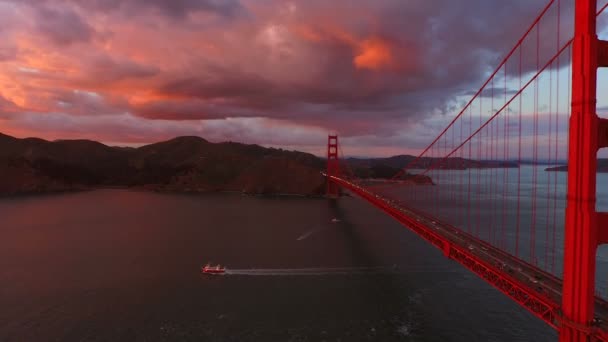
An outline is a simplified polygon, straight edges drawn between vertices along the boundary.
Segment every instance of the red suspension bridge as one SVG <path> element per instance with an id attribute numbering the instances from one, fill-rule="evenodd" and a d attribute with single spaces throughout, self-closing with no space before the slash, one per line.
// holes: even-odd
<path id="1" fill-rule="evenodd" d="M 391 216 L 437 248 L 447 257 L 463 265 L 559 332 L 560 341 L 608 341 L 608 307 L 606 281 L 596 264 L 598 246 L 608 243 L 608 214 L 596 211 L 597 150 L 608 146 L 608 121 L 596 115 L 597 70 L 608 65 L 608 42 L 597 39 L 596 22 L 608 5 L 598 8 L 597 0 L 575 0 L 572 19 L 572 5 L 563 0 L 551 0 L 481 87 L 447 126 L 417 157 L 410 159 L 405 167 L 389 181 L 374 182 L 358 179 L 345 160 L 339 157 L 338 135 L 329 135 L 327 155 L 327 195 L 336 198 L 342 188 L 357 195 Z M 567 160 L 567 173 L 559 172 L 560 166 Z M 574 32 L 565 32 L 574 25 Z"/>

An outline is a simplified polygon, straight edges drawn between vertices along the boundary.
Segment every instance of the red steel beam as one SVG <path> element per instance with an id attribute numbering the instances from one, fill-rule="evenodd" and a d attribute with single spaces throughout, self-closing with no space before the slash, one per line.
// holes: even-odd
<path id="1" fill-rule="evenodd" d="M 349 182 L 337 177 L 329 177 L 333 182 L 351 191 L 394 218 L 406 227 L 442 251 L 446 257 L 459 263 L 518 303 L 534 315 L 556 329 L 559 323 L 559 303 L 554 302 L 546 296 L 530 288 L 496 266 L 479 258 L 463 246 L 455 244 L 429 227 L 395 208 L 386 201 Z"/>
<path id="2" fill-rule="evenodd" d="M 589 339 L 584 341 L 601 341 L 608 342 L 608 332 L 592 325 L 578 325 L 570 321 L 564 316 L 559 303 L 531 288 L 526 284 L 516 279 L 499 267 L 480 258 L 463 246 L 452 242 L 428 226 L 407 215 L 393 206 L 384 199 L 350 182 L 340 178 L 327 175 L 329 181 L 349 190 L 383 211 L 443 252 L 444 256 L 457 262 L 474 273 L 537 317 L 552 327 L 561 331 L 564 327 L 570 327 L 585 334 Z M 512 259 L 513 257 L 507 253 L 458 229 L 460 235 L 476 243 L 498 251 L 500 254 Z M 600 214 L 598 220 L 604 224 L 608 223 L 608 215 Z M 539 269 L 535 268 L 537 272 L 546 277 L 557 278 Z M 415 214 L 439 222 L 422 213 Z M 528 265 L 525 261 L 517 259 L 520 264 Z"/>
<path id="3" fill-rule="evenodd" d="M 608 342 L 608 332 L 603 330 L 596 326 L 588 325 L 577 325 L 564 316 L 559 303 L 512 276 L 502 268 L 478 257 L 464 246 L 453 242 L 422 222 L 404 213 L 382 197 L 378 197 L 374 194 L 359 186 L 341 178 L 333 176 L 326 175 L 329 181 L 349 190 L 383 211 L 443 252 L 444 256 L 459 263 L 512 299 L 534 315 L 552 327 L 561 331 L 565 327 L 573 328 L 585 334 L 587 341 L 601 341 Z M 517 259 L 505 252 L 455 227 L 442 223 L 441 224 L 458 230 L 458 234 L 473 243 L 491 249 L 505 259 L 515 260 L 520 264 L 528 267 L 532 267 L 545 278 L 551 278 L 560 282 L 558 278 L 531 265 L 522 260 Z M 420 217 L 437 222 L 441 222 L 423 213 L 407 208 L 407 210 Z M 598 214 L 598 220 L 604 224 L 608 223 L 608 214 Z"/>
<path id="4" fill-rule="evenodd" d="M 533 265 L 522 259 L 520 259 L 508 253 L 501 249 L 497 248 L 489 243 L 483 240 L 479 239 L 472 235 L 446 222 L 444 222 L 437 218 L 431 216 L 425 213 L 412 208 L 408 208 L 408 210 L 416 213 L 417 215 L 425 217 L 430 220 L 437 222 L 444 226 L 448 226 L 455 230 L 459 231 L 459 235 L 466 237 L 469 240 L 475 241 L 478 244 L 488 249 L 491 249 L 497 254 L 504 260 L 511 260 L 516 262 L 521 265 L 535 270 L 535 272 L 542 276 L 542 278 L 561 283 L 561 279 L 552 274 L 545 271 Z"/>
<path id="5" fill-rule="evenodd" d="M 330 176 L 339 176 L 338 141 L 338 135 L 328 135 L 327 154 L 327 174 Z M 334 183 L 329 181 L 328 177 L 327 185 L 326 196 L 330 198 L 337 198 L 339 195 L 339 190 L 338 186 Z"/>
<path id="6" fill-rule="evenodd" d="M 601 232 L 598 223 L 605 222 L 605 216 L 595 212 L 596 198 L 596 181 L 597 151 L 605 142 L 605 125 L 596 115 L 597 70 L 599 66 L 606 65 L 608 53 L 606 44 L 598 40 L 596 32 L 596 18 L 597 0 L 575 0 L 575 29 L 573 42 L 572 67 L 572 98 L 569 137 L 567 204 L 566 208 L 562 307 L 563 319 L 559 332 L 561 342 L 576 342 L 589 341 L 592 337 L 590 331 L 593 325 L 597 246 L 605 239 L 605 234 Z"/>
<path id="7" fill-rule="evenodd" d="M 608 147 L 608 119 L 603 118 L 599 118 L 598 129 L 598 148 L 603 148 Z M 608 64 L 608 55 L 607 56 L 607 66 Z M 608 54 L 608 50 L 607 53 Z"/>
<path id="8" fill-rule="evenodd" d="M 407 169 L 414 165 L 416 161 L 417 161 L 431 149 L 434 144 L 447 132 L 449 128 L 453 126 L 457 121 L 473 103 L 474 100 L 479 97 L 485 88 L 498 73 L 500 70 L 508 61 L 522 44 L 525 39 L 540 21 L 551 7 L 556 0 L 550 0 L 541 12 L 535 19 L 524 34 L 518 41 L 516 44 L 503 59 L 499 65 L 495 69 L 480 88 L 463 108 L 441 133 L 433 141 L 432 143 L 415 158 L 411 161 L 396 174 L 391 179 L 396 179 L 405 174 Z"/>

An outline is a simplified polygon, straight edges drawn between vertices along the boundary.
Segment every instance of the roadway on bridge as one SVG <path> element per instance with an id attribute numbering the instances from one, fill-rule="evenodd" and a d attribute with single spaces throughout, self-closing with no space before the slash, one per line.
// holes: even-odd
<path id="1" fill-rule="evenodd" d="M 562 281 L 553 275 L 544 271 L 537 267 L 517 258 L 502 250 L 459 229 L 411 208 L 403 203 L 372 192 L 357 184 L 340 179 L 341 182 L 347 183 L 355 190 L 366 194 L 384 202 L 384 204 L 404 214 L 420 223 L 446 239 L 452 244 L 468 250 L 472 254 L 503 272 L 541 297 L 546 297 L 560 308 L 561 301 Z M 608 303 L 596 297 L 595 320 L 594 324 L 603 330 L 608 330 Z"/>

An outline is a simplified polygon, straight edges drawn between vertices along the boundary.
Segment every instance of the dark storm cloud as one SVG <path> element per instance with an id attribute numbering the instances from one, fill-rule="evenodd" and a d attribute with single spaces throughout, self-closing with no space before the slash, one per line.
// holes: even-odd
<path id="1" fill-rule="evenodd" d="M 107 10 L 120 9 L 126 10 L 131 12 L 135 12 L 144 8 L 151 8 L 173 17 L 180 18 L 191 12 L 197 11 L 210 12 L 225 17 L 233 17 L 241 14 L 244 10 L 238 0 L 89 0 L 80 2 L 99 9 Z"/>
<path id="2" fill-rule="evenodd" d="M 178 97 L 207 99 L 224 98 L 247 98 L 251 97 L 272 95 L 273 90 L 273 84 L 263 78 L 262 76 L 251 73 L 242 73 L 226 70 L 216 69 L 215 73 L 209 70 L 204 74 L 196 75 L 169 81 L 164 84 L 158 89 L 160 93 Z"/>
<path id="3" fill-rule="evenodd" d="M 159 69 L 154 66 L 144 65 L 129 59 L 113 57 L 103 54 L 104 55 L 95 56 L 87 65 L 87 77 L 95 82 L 115 82 L 127 79 L 142 78 L 147 78 L 159 74 Z"/>
<path id="4" fill-rule="evenodd" d="M 474 94 L 481 83 L 515 43 L 542 8 L 545 1 L 520 0 L 507 3 L 476 0 L 467 2 L 441 1 L 376 1 L 355 1 L 347 5 L 339 3 L 332 4 L 335 15 L 328 20 L 318 16 L 330 6 L 320 0 L 298 3 L 298 17 L 284 23 L 286 27 L 308 24 L 316 39 L 312 39 L 290 34 L 288 46 L 298 46 L 322 56 L 323 63 L 314 64 L 316 76 L 285 80 L 248 64 L 244 60 L 243 72 L 236 72 L 227 65 L 222 68 L 189 66 L 189 77 L 167 80 L 157 89 L 159 93 L 174 97 L 209 100 L 226 99 L 225 103 L 231 107 L 266 109 L 265 116 L 285 118 L 293 114 L 292 119 L 304 122 L 313 121 L 320 115 L 340 116 L 344 119 L 367 114 L 371 129 L 377 126 L 372 123 L 384 113 L 388 116 L 424 116 L 453 109 L 451 102 L 457 96 Z M 358 68 L 352 61 L 368 37 L 379 37 L 393 54 L 394 64 L 384 69 L 373 70 Z M 538 31 L 539 43 L 551 31 L 556 13 L 549 11 Z M 197 118 L 196 111 L 189 110 L 182 115 L 177 110 L 160 117 Z M 531 35 L 531 40 L 524 42 L 523 54 L 536 54 L 530 46 L 536 46 L 537 35 Z M 269 53 L 251 48 L 244 44 L 244 57 Z M 548 55 L 556 42 L 552 41 L 538 47 Z M 523 72 L 535 70 L 537 62 L 533 60 L 522 66 Z M 366 17 L 356 15 L 364 13 L 375 18 L 373 25 L 365 23 Z M 359 8 L 361 13 L 350 14 L 351 8 Z M 290 56 L 286 55 L 278 63 L 289 62 Z M 201 111 L 200 118 L 208 117 L 208 111 Z M 491 88 L 483 92 L 482 96 L 490 96 Z M 504 89 L 497 87 L 493 90 L 504 93 Z M 508 89 L 507 94 L 512 95 L 516 90 Z M 568 6 L 562 5 L 563 16 Z M 348 34 L 354 42 L 344 38 Z M 294 74 L 307 71 L 293 70 Z"/>
<path id="5" fill-rule="evenodd" d="M 45 5 L 35 7 L 35 25 L 40 34 L 45 36 L 58 45 L 67 45 L 80 42 L 82 43 L 91 40 L 95 33 L 94 29 L 87 23 L 75 12 L 70 9 L 64 8 L 55 8 Z"/>
<path id="6" fill-rule="evenodd" d="M 142 15 L 144 11 L 151 10 L 175 18 L 181 18 L 190 13 L 197 12 L 206 12 L 225 17 L 235 17 L 244 13 L 245 10 L 238 0 L 7 0 L 17 3 L 27 3 L 33 6 L 40 6 L 46 4 L 55 7 L 59 7 L 67 4 L 91 11 L 97 11 L 109 13 L 122 13 L 128 15 Z"/>
<path id="7" fill-rule="evenodd" d="M 262 116 L 258 111 L 222 104 L 221 105 L 210 103 L 195 99 L 165 100 L 150 102 L 145 104 L 131 107 L 131 110 L 138 115 L 145 118 L 159 120 L 172 120 L 179 121 L 183 120 L 220 119 L 230 117 L 249 117 Z"/>
<path id="8" fill-rule="evenodd" d="M 493 97 L 497 98 L 501 98 L 505 96 L 505 94 L 509 98 L 518 93 L 519 90 L 501 87 L 485 87 L 480 94 L 480 96 L 489 98 Z M 465 96 L 470 96 L 468 97 L 474 96 L 479 91 L 471 90 L 462 94 Z"/>

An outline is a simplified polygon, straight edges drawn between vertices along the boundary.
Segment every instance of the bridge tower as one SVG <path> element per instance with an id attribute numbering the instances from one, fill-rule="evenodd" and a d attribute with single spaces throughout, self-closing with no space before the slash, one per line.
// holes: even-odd
<path id="1" fill-rule="evenodd" d="M 596 32 L 596 22 L 597 0 L 575 0 L 575 30 L 572 54 L 572 97 L 569 135 L 568 180 L 564 256 L 562 311 L 562 321 L 560 325 L 560 342 L 590 341 L 593 327 L 596 260 L 596 253 L 598 245 L 608 242 L 608 214 L 596 212 L 596 177 L 597 151 L 603 147 L 608 147 L 608 120 L 599 118 L 596 114 L 596 94 L 597 68 L 608 66 L 608 42 L 598 40 Z"/>
<path id="2" fill-rule="evenodd" d="M 338 136 L 335 134 L 328 135 L 327 154 L 327 190 L 326 195 L 330 198 L 337 198 L 339 195 L 339 190 L 338 185 L 330 180 L 330 176 L 339 176 L 339 171 L 338 146 Z"/>

